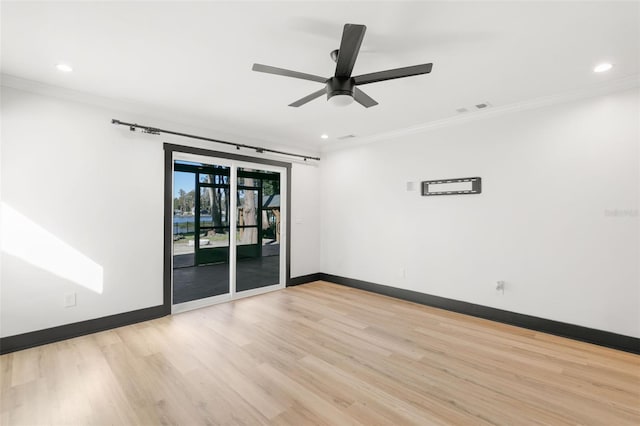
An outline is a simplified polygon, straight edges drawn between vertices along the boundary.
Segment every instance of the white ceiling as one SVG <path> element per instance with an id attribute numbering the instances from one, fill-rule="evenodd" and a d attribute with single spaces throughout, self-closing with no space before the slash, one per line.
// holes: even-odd
<path id="1" fill-rule="evenodd" d="M 487 101 L 496 107 L 588 87 L 640 73 L 640 4 L 636 2 L 366 2 L 193 2 L 69 2 L 2 2 L 2 73 L 96 95 L 137 102 L 196 120 L 205 127 L 229 134 L 235 134 L 277 144 L 319 150 L 343 135 L 371 136 L 457 115 L 456 109 Z M 435 63 L 431 74 L 367 85 L 361 88 L 381 104 L 367 110 L 356 103 L 344 108 L 333 107 L 322 97 L 298 109 L 286 105 L 322 87 L 317 83 L 253 72 L 250 67 L 256 62 L 329 77 L 335 69 L 328 52 L 339 47 L 342 27 L 347 22 L 367 25 L 367 31 L 353 75 L 428 62 Z M 592 73 L 595 64 L 606 61 L 616 64 L 607 74 Z M 71 64 L 75 71 L 65 75 L 54 68 L 59 61 Z M 331 137 L 325 141 L 318 137 L 324 132 Z"/>

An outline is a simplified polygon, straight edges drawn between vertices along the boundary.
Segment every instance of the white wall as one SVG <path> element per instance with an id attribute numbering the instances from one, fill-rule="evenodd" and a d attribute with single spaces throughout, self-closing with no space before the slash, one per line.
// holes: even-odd
<path id="1" fill-rule="evenodd" d="M 533 110 L 515 112 L 396 138 L 381 143 L 324 154 L 322 162 L 321 232 L 322 272 L 373 282 L 623 334 L 640 338 L 639 208 L 639 91 L 634 89 Z M 405 190 L 407 181 L 479 176 L 484 180 L 482 195 L 426 197 Z M 495 291 L 496 280 L 507 281 L 504 295 Z"/>
<path id="2" fill-rule="evenodd" d="M 291 231 L 292 235 L 291 244 L 291 278 L 320 272 L 320 171 L 317 164 L 308 165 L 302 164 L 293 164 L 292 171 L 292 181 L 291 196 L 292 206 Z"/>
<path id="3" fill-rule="evenodd" d="M 34 225 L 24 231 L 27 256 L 11 255 L 3 248 L 0 289 L 0 333 L 3 337 L 162 304 L 164 150 L 161 142 L 195 146 L 221 151 L 226 150 L 219 145 L 203 142 L 191 143 L 188 139 L 143 135 L 109 123 L 112 118 L 170 128 L 192 133 L 210 135 L 208 130 L 180 127 L 172 123 L 113 109 L 2 86 L 2 123 L 1 196 L 3 205 Z M 292 171 L 292 218 L 303 218 L 292 225 L 292 277 L 317 272 L 319 268 L 319 224 L 317 219 L 319 172 L 317 167 L 294 163 Z M 43 261 L 56 260 L 54 265 L 36 267 L 29 263 L 45 247 L 54 252 Z M 102 292 L 84 287 L 99 266 L 103 269 Z M 77 307 L 64 308 L 64 295 L 72 292 L 77 293 Z M 89 269 L 86 276 L 76 276 L 84 265 Z M 76 274 L 71 280 L 66 273 Z"/>

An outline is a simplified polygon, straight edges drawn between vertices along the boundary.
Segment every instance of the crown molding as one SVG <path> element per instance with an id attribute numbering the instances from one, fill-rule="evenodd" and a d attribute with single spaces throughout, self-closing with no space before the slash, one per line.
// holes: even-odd
<path id="1" fill-rule="evenodd" d="M 438 120 L 430 121 L 408 127 L 361 137 L 346 141 L 333 142 L 322 147 L 322 152 L 337 151 L 370 144 L 384 142 L 408 135 L 424 133 L 433 130 L 496 117 L 507 114 L 550 106 L 603 95 L 619 91 L 640 87 L 640 74 L 634 74 L 626 77 L 587 87 L 554 95 L 537 98 L 530 100 L 492 108 L 484 111 L 479 111 Z"/>
<path id="2" fill-rule="evenodd" d="M 319 156 L 319 151 L 298 146 L 285 144 L 275 141 L 254 138 L 224 131 L 212 127 L 210 121 L 157 106 L 124 99 L 116 99 L 74 90 L 6 74 L 0 74 L 0 86 L 19 90 L 30 93 L 112 110 L 112 114 L 132 114 L 134 117 L 125 121 L 135 121 L 158 127 L 174 127 L 186 132 L 207 134 L 214 138 L 244 144 L 261 146 L 279 150 L 300 152 L 300 155 Z M 298 161 L 288 157 L 265 153 L 258 156 L 267 158 L 284 159 L 290 162 L 298 163 Z M 308 165 L 314 162 L 303 162 Z M 192 145 L 185 142 L 184 145 Z"/>
<path id="3" fill-rule="evenodd" d="M 159 107 L 124 99 L 117 99 L 88 93 L 23 78 L 6 74 L 0 74 L 0 86 L 11 88 L 31 93 L 85 104 L 113 110 L 113 112 L 128 113 L 135 114 L 143 117 L 160 119 L 164 121 L 171 121 L 185 125 L 216 131 L 209 126 L 203 125 L 201 121 L 185 115 Z"/>
<path id="4" fill-rule="evenodd" d="M 640 74 L 635 74 L 619 79 L 563 93 L 497 107 L 493 107 L 489 109 L 427 122 L 407 127 L 356 138 L 352 140 L 332 142 L 323 146 L 319 150 L 305 150 L 298 146 L 276 143 L 221 131 L 211 127 L 209 122 L 162 108 L 132 101 L 105 97 L 51 85 L 6 74 L 0 74 L 0 86 L 16 89 L 32 93 L 110 109 L 114 111 L 134 114 L 142 119 L 159 120 L 178 126 L 185 126 L 211 132 L 221 139 L 248 144 L 267 145 L 276 149 L 297 150 L 306 155 L 316 156 L 320 153 L 342 150 L 375 143 L 380 143 L 408 135 L 424 133 L 432 130 L 500 116 L 506 114 L 545 107 L 603 95 L 618 91 L 640 87 Z"/>

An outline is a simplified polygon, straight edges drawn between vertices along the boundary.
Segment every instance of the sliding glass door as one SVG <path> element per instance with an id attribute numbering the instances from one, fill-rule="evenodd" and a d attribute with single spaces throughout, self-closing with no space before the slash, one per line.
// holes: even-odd
<path id="1" fill-rule="evenodd" d="M 285 279 L 285 244 L 281 244 L 286 227 L 280 225 L 286 220 L 286 211 L 280 207 L 287 198 L 281 188 L 286 188 L 286 170 L 279 167 L 187 154 L 175 153 L 173 167 L 174 195 L 172 272 L 173 312 L 180 311 L 284 287 Z"/>
<path id="2" fill-rule="evenodd" d="M 173 304 L 179 304 L 230 293 L 230 246 L 229 201 L 231 164 L 225 164 L 175 160 L 174 165 L 173 251 Z"/>

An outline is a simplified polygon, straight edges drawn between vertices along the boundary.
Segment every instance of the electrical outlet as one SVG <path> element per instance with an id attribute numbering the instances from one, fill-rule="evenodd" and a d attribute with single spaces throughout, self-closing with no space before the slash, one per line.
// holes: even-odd
<path id="1" fill-rule="evenodd" d="M 76 294 L 75 292 L 73 293 L 69 293 L 65 294 L 65 300 L 64 298 L 65 303 L 65 307 L 72 307 L 76 306 Z"/>
<path id="2" fill-rule="evenodd" d="M 496 291 L 499 291 L 503 293 L 501 294 L 504 294 L 505 286 L 505 281 L 497 281 L 496 286 Z"/>

